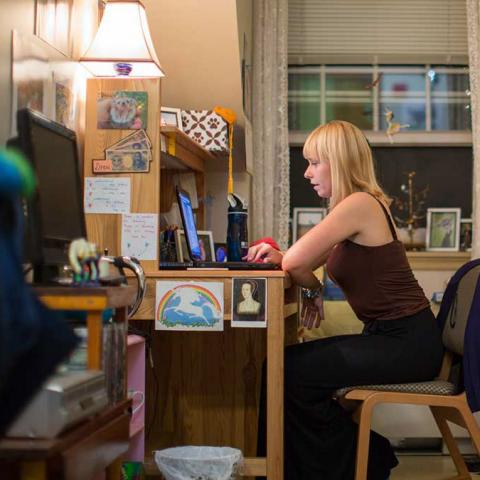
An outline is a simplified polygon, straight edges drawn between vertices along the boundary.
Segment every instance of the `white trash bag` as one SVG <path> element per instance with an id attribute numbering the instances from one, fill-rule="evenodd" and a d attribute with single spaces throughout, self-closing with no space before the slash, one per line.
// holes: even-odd
<path id="1" fill-rule="evenodd" d="M 226 447 L 190 446 L 183 446 L 156 451 L 154 456 L 156 464 L 166 480 L 224 480 L 235 479 L 243 457 L 242 452 L 238 449 Z"/>

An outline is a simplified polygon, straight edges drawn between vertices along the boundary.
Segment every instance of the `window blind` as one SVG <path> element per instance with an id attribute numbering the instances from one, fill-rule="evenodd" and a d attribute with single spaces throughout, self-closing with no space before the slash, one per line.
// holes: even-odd
<path id="1" fill-rule="evenodd" d="M 468 64 L 466 5 L 466 0 L 289 0 L 289 36 L 288 43 L 290 64 L 361 64 L 384 63 L 422 64 L 427 63 L 454 64 Z"/>

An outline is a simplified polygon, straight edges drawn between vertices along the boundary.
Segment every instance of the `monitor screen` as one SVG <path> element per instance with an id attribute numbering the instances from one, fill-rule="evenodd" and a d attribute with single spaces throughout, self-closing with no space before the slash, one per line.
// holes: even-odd
<path id="1" fill-rule="evenodd" d="M 185 232 L 185 236 L 190 256 L 194 260 L 201 260 L 201 250 L 196 228 L 192 205 L 188 193 L 177 187 L 177 197 Z"/>
<path id="2" fill-rule="evenodd" d="M 16 142 L 18 146 L 32 163 L 38 180 L 37 192 L 27 211 L 27 224 L 30 224 L 30 231 L 27 227 L 27 234 L 36 236 L 40 243 L 42 263 L 49 264 L 65 263 L 68 244 L 74 239 L 86 236 L 86 230 L 83 209 L 77 145 L 75 132 L 70 130 L 38 113 L 28 109 L 17 111 L 18 138 Z"/>

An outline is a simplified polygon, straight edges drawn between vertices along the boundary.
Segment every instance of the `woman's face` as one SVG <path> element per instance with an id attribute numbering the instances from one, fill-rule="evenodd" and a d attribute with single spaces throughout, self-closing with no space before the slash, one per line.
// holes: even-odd
<path id="1" fill-rule="evenodd" d="M 251 285 L 248 283 L 243 283 L 242 286 L 241 293 L 242 291 L 242 296 L 246 299 L 251 297 Z"/>
<path id="2" fill-rule="evenodd" d="M 330 198 L 332 194 L 332 185 L 330 164 L 326 161 L 312 160 L 308 160 L 308 166 L 303 176 L 310 182 L 318 196 L 322 198 Z"/>

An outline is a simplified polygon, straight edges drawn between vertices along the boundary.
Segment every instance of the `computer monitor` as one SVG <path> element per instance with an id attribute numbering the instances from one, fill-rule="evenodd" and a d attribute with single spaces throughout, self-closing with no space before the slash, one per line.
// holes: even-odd
<path id="1" fill-rule="evenodd" d="M 196 227 L 192 204 L 188 193 L 176 185 L 176 191 L 177 199 L 185 231 L 185 237 L 189 254 L 192 260 L 202 260 L 201 255 L 201 249 Z"/>
<path id="2" fill-rule="evenodd" d="M 18 137 L 9 141 L 9 145 L 16 145 L 32 163 L 38 182 L 37 189 L 33 198 L 25 205 L 26 221 L 26 261 L 33 264 L 36 280 L 45 282 L 45 271 L 52 270 L 68 262 L 67 256 L 69 243 L 76 238 L 87 236 L 83 208 L 78 152 L 75 132 L 54 121 L 50 120 L 41 114 L 29 109 L 22 109 L 17 112 L 17 121 Z"/>

